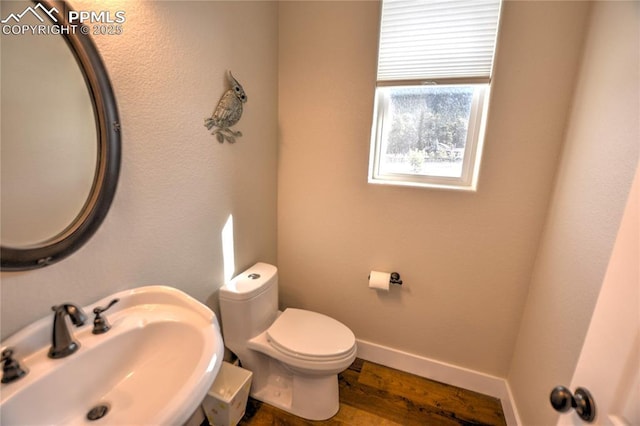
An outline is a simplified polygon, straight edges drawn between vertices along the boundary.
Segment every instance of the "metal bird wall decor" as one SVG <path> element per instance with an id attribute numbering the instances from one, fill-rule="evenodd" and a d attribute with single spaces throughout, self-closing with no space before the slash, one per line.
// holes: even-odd
<path id="1" fill-rule="evenodd" d="M 229 70 L 227 78 L 231 88 L 224 93 L 217 105 L 211 117 L 205 119 L 205 126 L 208 130 L 215 129 L 210 133 L 216 136 L 218 142 L 223 143 L 225 140 L 230 143 L 234 143 L 237 137 L 243 136 L 240 131 L 233 131 L 230 127 L 236 124 L 241 118 L 243 111 L 243 104 L 247 102 L 247 97 L 241 84 L 235 79 Z"/>

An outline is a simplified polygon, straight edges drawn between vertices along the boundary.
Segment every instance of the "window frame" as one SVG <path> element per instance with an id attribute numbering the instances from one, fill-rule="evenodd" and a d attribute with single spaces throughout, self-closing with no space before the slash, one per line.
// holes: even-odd
<path id="1" fill-rule="evenodd" d="M 481 82 L 476 79 L 458 79 L 454 80 L 414 80 L 405 82 L 389 81 L 379 81 L 375 90 L 373 119 L 371 135 L 368 182 L 374 184 L 382 184 L 468 191 L 476 191 L 483 148 L 489 97 L 491 87 L 488 81 Z M 461 177 L 452 177 L 420 174 L 414 173 L 384 173 L 380 171 L 380 163 L 386 144 L 385 137 L 385 114 L 389 109 L 388 92 L 392 88 L 411 87 L 418 87 L 425 85 L 452 86 L 461 85 L 468 86 L 472 85 L 477 86 L 472 100 L 463 160 Z"/>

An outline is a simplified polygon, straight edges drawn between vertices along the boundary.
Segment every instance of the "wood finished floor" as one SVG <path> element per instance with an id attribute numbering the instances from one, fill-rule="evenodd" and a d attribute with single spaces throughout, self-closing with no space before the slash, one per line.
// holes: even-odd
<path id="1" fill-rule="evenodd" d="M 238 425 L 245 426 L 264 426 L 268 425 L 289 426 L 324 425 L 408 426 L 419 425 L 507 425 L 499 399 L 426 379 L 360 359 L 356 360 L 348 369 L 339 375 L 340 397 L 340 409 L 334 417 L 325 421 L 311 421 L 305 420 L 253 399 L 249 398 L 246 413 Z"/>

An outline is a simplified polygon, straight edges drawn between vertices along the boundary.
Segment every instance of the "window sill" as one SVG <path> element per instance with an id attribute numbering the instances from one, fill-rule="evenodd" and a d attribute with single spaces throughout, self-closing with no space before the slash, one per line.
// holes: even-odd
<path id="1" fill-rule="evenodd" d="M 410 180 L 405 180 L 377 178 L 373 178 L 369 177 L 368 183 L 378 185 L 397 186 L 443 190 L 463 192 L 477 192 L 477 184 L 473 183 L 468 185 L 459 183 L 447 183 L 443 182 L 439 183 L 435 182 L 421 182 Z"/>

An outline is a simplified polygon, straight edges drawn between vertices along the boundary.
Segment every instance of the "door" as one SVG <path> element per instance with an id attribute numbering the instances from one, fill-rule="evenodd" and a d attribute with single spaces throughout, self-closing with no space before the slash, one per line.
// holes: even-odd
<path id="1" fill-rule="evenodd" d="M 600 293 L 576 369 L 569 389 L 573 392 L 579 387 L 585 388 L 591 393 L 596 407 L 596 416 L 592 424 L 603 425 L 640 425 L 640 248 L 640 169 L 637 171 Z M 574 410 L 570 411 L 559 416 L 558 425 L 585 425 Z"/>

